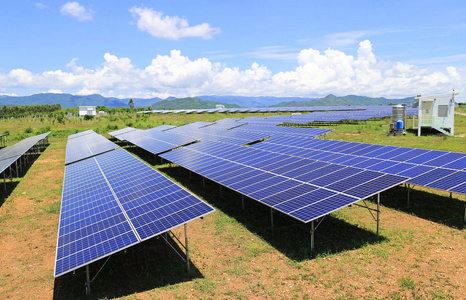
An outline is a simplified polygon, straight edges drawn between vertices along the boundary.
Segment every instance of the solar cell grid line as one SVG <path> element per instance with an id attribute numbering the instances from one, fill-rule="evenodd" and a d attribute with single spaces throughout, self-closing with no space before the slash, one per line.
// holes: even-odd
<path id="1" fill-rule="evenodd" d="M 443 167 L 449 163 L 453 163 L 459 159 L 462 158 L 466 157 L 466 154 L 462 153 L 449 152 L 442 156 L 438 158 L 436 158 L 425 163 L 423 164 L 425 165 L 437 167 Z"/>
<path id="2" fill-rule="evenodd" d="M 452 174 L 457 171 L 456 170 L 452 170 L 440 168 L 437 168 L 425 173 L 413 178 L 411 178 L 406 182 L 417 185 L 425 186 L 432 182 L 438 180 L 436 179 L 441 178 Z"/>
<path id="3" fill-rule="evenodd" d="M 236 161 L 243 164 L 250 165 L 257 161 L 259 159 L 262 161 L 270 159 L 274 159 L 276 156 L 276 154 L 268 152 L 264 152 L 263 155 L 256 155 L 258 154 L 247 156 L 249 157 L 242 157 L 236 158 L 235 162 Z"/>
<path id="4" fill-rule="evenodd" d="M 378 164 L 384 161 L 385 160 L 374 158 L 368 158 L 368 159 L 354 165 L 354 167 L 363 168 L 367 168 L 374 165 Z"/>
<path id="5" fill-rule="evenodd" d="M 382 159 L 390 159 L 393 157 L 395 157 L 402 154 L 405 154 L 409 156 L 410 154 L 414 149 L 414 148 L 397 147 L 396 149 L 387 153 L 377 156 L 377 158 Z M 416 153 L 415 151 L 414 153 Z"/>
<path id="6" fill-rule="evenodd" d="M 399 176 L 397 175 L 385 174 L 381 176 L 373 179 L 367 182 L 366 184 L 360 185 L 344 191 L 344 193 L 350 195 L 358 197 L 362 199 L 369 197 L 393 187 L 395 185 L 400 184 L 406 181 L 408 177 Z"/>
<path id="7" fill-rule="evenodd" d="M 406 162 L 411 163 L 420 164 L 424 164 L 429 161 L 440 157 L 446 154 L 447 152 L 432 150 L 429 151 L 424 153 L 406 161 Z"/>
<path id="8" fill-rule="evenodd" d="M 130 132 L 136 130 L 136 128 L 131 127 L 128 127 L 114 131 L 108 133 L 109 135 L 114 137 L 121 134 Z"/>
<path id="9" fill-rule="evenodd" d="M 397 175 L 409 177 L 413 178 L 420 175 L 430 172 L 430 171 L 436 169 L 433 167 L 418 165 L 414 165 L 416 166 L 411 168 L 397 174 Z"/>
<path id="10" fill-rule="evenodd" d="M 293 180 L 286 180 L 277 184 L 268 186 L 263 189 L 253 192 L 248 196 L 256 200 L 261 201 L 264 199 L 281 192 L 287 190 L 295 188 L 300 185 L 302 184 L 297 181 Z"/>
<path id="11" fill-rule="evenodd" d="M 227 178 L 222 179 L 222 184 L 226 186 L 230 186 L 230 185 L 235 183 L 239 183 L 245 180 L 254 180 L 253 178 L 262 174 L 263 172 L 253 168 L 248 167 L 244 167 L 246 168 L 244 171 L 234 175 Z"/>
<path id="12" fill-rule="evenodd" d="M 337 193 L 325 189 L 319 188 L 315 188 L 315 189 L 307 193 L 275 205 L 274 208 L 287 213 L 290 213 L 294 211 L 305 207 L 311 204 L 319 201 L 334 195 Z"/>
<path id="13" fill-rule="evenodd" d="M 269 206 L 274 207 L 279 204 L 290 200 L 314 190 L 318 189 L 317 187 L 307 184 L 299 183 L 298 181 L 299 185 L 297 185 L 297 186 L 277 192 L 277 193 L 261 199 L 260 202 L 261 202 Z"/>
<path id="14" fill-rule="evenodd" d="M 309 168 L 307 172 L 299 174 L 296 176 L 291 177 L 292 175 L 291 173 L 287 173 L 288 176 L 295 179 L 308 183 L 317 179 L 318 178 L 325 176 L 334 172 L 339 171 L 345 168 L 347 168 L 346 167 L 334 164 L 320 162 L 318 163 L 311 164 L 305 167 L 305 168 Z"/>
<path id="15" fill-rule="evenodd" d="M 345 150 L 348 151 L 349 151 L 354 148 L 360 145 L 358 144 L 360 143 L 350 142 L 343 142 L 330 149 L 328 150 L 341 154 L 346 154 L 341 152 Z"/>
<path id="16" fill-rule="evenodd" d="M 350 154 L 355 155 L 365 156 L 365 154 L 379 149 L 385 147 L 381 145 L 370 145 L 370 146 L 359 150 L 352 153 Z"/>
<path id="17" fill-rule="evenodd" d="M 327 186 L 335 182 L 359 173 L 360 174 L 362 174 L 363 170 L 358 168 L 340 166 L 336 165 L 341 168 L 334 171 L 327 174 L 323 174 L 323 176 L 316 176 L 314 180 L 308 181 L 308 183 L 323 187 Z M 332 167 L 335 165 L 331 165 Z"/>
<path id="18" fill-rule="evenodd" d="M 405 171 L 413 168 L 417 166 L 418 165 L 413 164 L 400 162 L 400 163 L 394 165 L 390 167 L 383 169 L 383 172 L 386 173 L 395 175 L 401 173 Z"/>
<path id="19" fill-rule="evenodd" d="M 85 131 L 74 134 L 68 136 L 68 140 L 83 136 L 89 134 L 95 134 L 95 132 L 91 129 L 86 131 Z"/>
<path id="20" fill-rule="evenodd" d="M 341 208 L 357 202 L 360 200 L 347 195 L 339 194 L 334 195 L 314 203 L 291 212 L 290 211 L 290 215 L 306 223 L 319 218 L 323 216 L 331 213 Z"/>
<path id="21" fill-rule="evenodd" d="M 356 144 L 352 147 L 349 147 L 345 149 L 341 149 L 339 152 L 343 154 L 353 154 L 354 152 L 363 150 L 371 146 L 371 144 L 355 143 L 353 144 Z"/>
<path id="22" fill-rule="evenodd" d="M 399 164 L 399 162 L 389 161 L 390 160 L 386 160 L 379 163 L 368 166 L 366 169 L 376 171 L 381 171 L 385 172 L 384 170 L 388 168 L 393 167 Z"/>
<path id="23" fill-rule="evenodd" d="M 238 163 L 235 168 L 230 172 L 226 173 L 218 173 L 212 176 L 214 180 L 218 182 L 223 184 L 232 177 L 239 176 L 241 176 L 246 172 L 250 171 L 250 168 L 242 165 L 238 165 Z"/>
<path id="24" fill-rule="evenodd" d="M 272 163 L 259 166 L 259 168 L 263 170 L 272 172 L 276 169 L 287 165 L 292 163 L 296 161 L 296 158 L 288 156 L 283 156 L 283 159 L 277 160 L 276 160 L 273 162 Z"/>
<path id="25" fill-rule="evenodd" d="M 384 146 L 376 150 L 363 154 L 363 156 L 373 158 L 378 158 L 378 156 L 383 155 L 390 153 L 395 150 L 399 148 L 395 146 Z"/>
<path id="26" fill-rule="evenodd" d="M 268 177 L 264 180 L 256 182 L 251 182 L 251 184 L 238 188 L 239 192 L 249 196 L 251 194 L 258 191 L 273 185 L 286 181 L 286 179 L 282 177 L 269 173 L 267 173 Z"/>
<path id="27" fill-rule="evenodd" d="M 426 185 L 429 187 L 440 189 L 447 191 L 450 191 L 450 189 L 455 187 L 464 183 L 466 183 L 466 172 L 464 171 L 458 171 L 451 174 L 441 178 Z"/>
<path id="28" fill-rule="evenodd" d="M 466 183 L 462 183 L 464 184 L 460 184 L 454 187 L 451 187 L 449 190 L 449 191 L 457 193 L 466 194 Z"/>
<path id="29" fill-rule="evenodd" d="M 461 158 L 453 162 L 447 164 L 442 167 L 447 168 L 459 170 L 464 170 L 466 167 L 466 157 L 462 158 Z"/>
<path id="30" fill-rule="evenodd" d="M 328 143 L 326 143 L 320 147 L 319 146 L 319 150 L 328 151 L 336 152 L 334 150 L 334 149 L 339 147 L 343 144 L 347 144 L 344 142 L 331 140 L 330 139 Z"/>
<path id="31" fill-rule="evenodd" d="M 342 192 L 364 184 L 385 174 L 379 172 L 362 170 L 354 175 L 344 176 L 339 179 L 328 185 L 323 185 L 327 188 L 335 191 Z"/>
<path id="32" fill-rule="evenodd" d="M 394 156 L 390 158 L 391 160 L 404 162 L 410 159 L 412 159 L 416 157 L 431 151 L 432 150 L 421 149 L 413 148 L 412 151 L 407 152 Z"/>

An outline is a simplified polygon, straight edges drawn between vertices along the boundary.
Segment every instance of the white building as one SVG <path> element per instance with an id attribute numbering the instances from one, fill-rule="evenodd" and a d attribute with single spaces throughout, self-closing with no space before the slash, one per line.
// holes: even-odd
<path id="1" fill-rule="evenodd" d="M 454 113 L 455 103 L 454 96 L 460 94 L 454 91 L 453 93 L 428 96 L 418 96 L 414 99 L 419 101 L 418 114 L 418 136 L 421 135 L 422 128 L 433 128 L 447 135 L 454 135 Z"/>
<path id="2" fill-rule="evenodd" d="M 225 109 L 225 107 L 226 106 L 222 105 L 217 104 L 216 107 L 216 109 Z"/>
<path id="3" fill-rule="evenodd" d="M 96 116 L 97 112 L 96 111 L 96 106 L 79 106 L 79 117 L 84 117 L 86 115 Z"/>

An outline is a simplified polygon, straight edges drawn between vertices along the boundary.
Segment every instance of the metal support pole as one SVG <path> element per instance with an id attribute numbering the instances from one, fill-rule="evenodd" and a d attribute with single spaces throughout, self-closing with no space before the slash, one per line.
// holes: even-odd
<path id="1" fill-rule="evenodd" d="M 90 284 L 91 284 L 90 278 L 89 265 L 86 265 L 86 295 L 90 295 L 91 293 L 91 288 Z"/>
<path id="2" fill-rule="evenodd" d="M 241 195 L 242 205 L 242 210 L 244 211 L 245 210 L 244 201 L 244 195 Z"/>
<path id="3" fill-rule="evenodd" d="M 190 259 L 189 254 L 188 241 L 187 224 L 184 224 L 185 236 L 185 241 L 186 257 L 187 269 L 189 275 L 190 273 Z"/>
<path id="4" fill-rule="evenodd" d="M 190 181 L 192 177 L 191 172 L 192 171 L 188 171 L 189 173 L 189 179 Z"/>
<path id="5" fill-rule="evenodd" d="M 450 199 L 452 199 L 452 192 L 450 192 Z"/>
<path id="6" fill-rule="evenodd" d="M 377 223 L 377 239 L 379 242 L 379 230 L 380 214 L 380 193 L 378 193 L 377 196 L 377 221 L 376 219 Z"/>
<path id="7" fill-rule="evenodd" d="M 407 207 L 411 206 L 410 205 L 410 184 L 407 184 L 407 189 L 408 187 L 407 194 Z"/>
<path id="8" fill-rule="evenodd" d="M 271 227 L 273 230 L 274 226 L 273 213 L 273 208 L 270 209 L 271 223 Z"/>
<path id="9" fill-rule="evenodd" d="M 463 227 L 463 228 L 466 227 L 466 200 L 465 198 L 464 212 Z"/>
<path id="10" fill-rule="evenodd" d="M 223 198 L 222 190 L 222 186 L 220 184 L 219 189 L 220 197 Z"/>
<path id="11" fill-rule="evenodd" d="M 6 192 L 6 184 L 5 171 L 3 173 L 4 185 L 4 189 Z"/>
<path id="12" fill-rule="evenodd" d="M 205 189 L 205 177 L 202 177 L 203 188 Z"/>
<path id="13" fill-rule="evenodd" d="M 311 221 L 311 233 L 310 231 L 311 235 L 311 251 L 314 251 L 315 245 L 314 238 L 315 230 L 314 225 L 314 221 L 315 220 Z"/>

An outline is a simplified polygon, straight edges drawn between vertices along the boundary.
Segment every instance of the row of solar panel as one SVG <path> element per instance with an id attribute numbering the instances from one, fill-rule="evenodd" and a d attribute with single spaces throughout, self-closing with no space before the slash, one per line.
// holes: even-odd
<path id="1" fill-rule="evenodd" d="M 29 151 L 32 147 L 42 141 L 46 140 L 50 132 L 49 132 L 26 138 L 15 144 L 11 146 L 5 147 L 0 150 L 0 174 L 4 171 L 9 167 L 16 161 L 24 154 Z"/>
<path id="2" fill-rule="evenodd" d="M 195 144 L 163 154 L 161 157 L 179 165 L 218 183 L 304 222 L 309 222 L 338 209 L 371 196 L 400 183 L 406 181 L 405 177 L 364 170 L 359 168 L 345 167 L 330 163 L 325 163 L 267 152 L 249 147 L 244 147 L 214 142 L 203 142 Z M 300 166 L 300 171 L 296 172 L 296 166 Z"/>
<path id="3" fill-rule="evenodd" d="M 98 134 L 91 130 L 79 133 L 68 138 L 66 153 L 65 164 L 70 164 L 80 160 L 88 158 L 102 153 L 108 151 L 118 148 L 118 146 L 104 137 Z"/>
<path id="4" fill-rule="evenodd" d="M 280 137 L 252 145 L 251 147 L 277 153 L 282 153 L 301 158 L 313 159 L 325 162 L 337 163 L 344 166 L 363 168 L 368 170 L 379 171 L 390 174 L 409 177 L 408 183 L 436 188 L 457 193 L 466 193 L 466 154 L 462 153 L 399 147 L 368 144 L 317 139 L 298 139 L 291 137 Z"/>
<path id="5" fill-rule="evenodd" d="M 65 171 L 57 246 L 55 270 L 55 277 L 59 276 L 116 252 L 212 212 L 214 209 L 164 176 L 160 173 L 122 149 L 118 149 L 67 165 Z"/>

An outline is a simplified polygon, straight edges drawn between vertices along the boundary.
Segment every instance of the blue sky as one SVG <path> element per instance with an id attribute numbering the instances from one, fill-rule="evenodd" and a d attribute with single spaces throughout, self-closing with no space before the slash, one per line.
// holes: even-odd
<path id="1" fill-rule="evenodd" d="M 349 94 L 394 97 L 447 93 L 454 89 L 464 93 L 466 73 L 466 1 L 460 1 L 233 1 L 109 1 L 17 1 L 1 1 L 0 8 L 0 95 L 26 95 L 42 92 L 60 92 L 76 94 L 100 93 L 105 96 L 126 97 L 153 97 L 209 95 L 279 96 L 318 97 L 331 93 L 341 96 Z"/>

